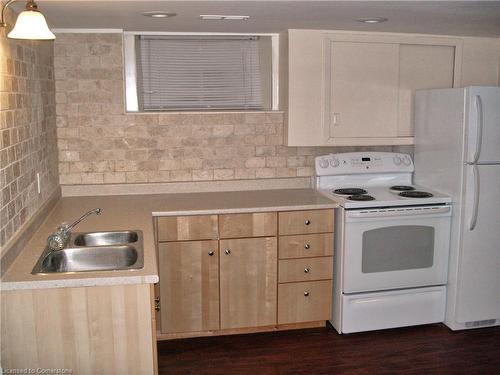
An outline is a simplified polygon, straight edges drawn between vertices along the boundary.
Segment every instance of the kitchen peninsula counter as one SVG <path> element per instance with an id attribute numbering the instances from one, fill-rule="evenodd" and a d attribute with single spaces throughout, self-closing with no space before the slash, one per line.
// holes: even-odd
<path id="1" fill-rule="evenodd" d="M 274 190 L 168 194 L 71 197 L 62 197 L 58 203 L 18 256 L 2 278 L 2 290 L 33 289 L 138 284 L 152 284 L 158 282 L 158 274 L 153 217 L 163 216 L 197 215 L 318 209 L 333 208 L 338 207 L 336 203 L 311 189 L 281 189 Z M 103 210 L 99 216 L 93 215 L 81 222 L 73 231 L 78 232 L 128 230 L 139 230 L 143 231 L 144 267 L 137 270 L 80 272 L 72 273 L 30 274 L 46 245 L 47 238 L 61 222 L 72 222 L 86 212 L 98 207 Z"/>

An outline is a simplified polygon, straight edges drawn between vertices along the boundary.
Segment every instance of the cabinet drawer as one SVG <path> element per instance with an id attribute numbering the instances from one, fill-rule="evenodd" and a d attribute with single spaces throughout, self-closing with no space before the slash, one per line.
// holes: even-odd
<path id="1" fill-rule="evenodd" d="M 333 233 L 323 233 L 321 234 L 300 235 L 288 236 L 281 236 L 279 239 L 279 259 L 294 258 L 299 258 L 321 256 L 328 256 L 333 255 Z"/>
<path id="2" fill-rule="evenodd" d="M 158 217 L 157 221 L 158 229 L 158 241 L 198 240 L 209 239 L 218 239 L 218 224 L 217 215 L 200 215 L 197 216 Z"/>
<path id="3" fill-rule="evenodd" d="M 331 279 L 326 281 L 302 282 L 298 283 L 278 284 L 278 324 L 285 324 L 314 321 L 323 320 L 331 319 L 332 282 Z"/>
<path id="4" fill-rule="evenodd" d="M 333 231 L 333 210 L 326 209 L 328 210 L 315 210 L 303 211 L 281 212 L 279 214 L 279 231 L 280 235 L 293 234 L 321 233 Z"/>
<path id="5" fill-rule="evenodd" d="M 266 212 L 262 213 L 229 214 L 219 215 L 219 222 L 220 238 L 231 238 L 254 237 L 276 236 L 277 228 L 277 214 L 273 212 Z"/>
<path id="6" fill-rule="evenodd" d="M 290 259 L 280 260 L 279 262 L 278 283 L 288 282 L 318 280 L 332 279 L 333 267 L 333 257 L 320 257 L 318 258 L 310 258 Z"/>

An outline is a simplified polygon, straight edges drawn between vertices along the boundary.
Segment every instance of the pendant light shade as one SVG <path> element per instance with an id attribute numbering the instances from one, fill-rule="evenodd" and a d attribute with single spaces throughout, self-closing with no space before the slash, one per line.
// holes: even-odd
<path id="1" fill-rule="evenodd" d="M 51 32 L 43 15 L 38 9 L 36 3 L 31 0 L 26 3 L 26 9 L 19 14 L 15 25 L 11 32 L 8 35 L 9 38 L 18 39 L 41 40 L 51 40 L 55 39 L 55 35 Z M 10 1 L 7 5 L 11 3 Z"/>

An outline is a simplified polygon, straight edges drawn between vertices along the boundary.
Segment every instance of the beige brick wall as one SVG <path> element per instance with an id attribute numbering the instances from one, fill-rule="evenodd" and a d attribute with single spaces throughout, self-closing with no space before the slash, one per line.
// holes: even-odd
<path id="1" fill-rule="evenodd" d="M 276 112 L 124 114 L 123 72 L 122 57 L 122 36 L 118 34 L 58 34 L 55 44 L 55 68 L 60 181 L 62 185 L 81 184 L 131 183 L 193 181 L 210 181 L 312 176 L 315 155 L 336 151 L 349 151 L 353 148 L 317 148 L 287 147 L 283 145 L 283 113 Z M 379 147 L 378 150 L 390 150 L 390 147 Z"/>
<path id="2" fill-rule="evenodd" d="M 2 247 L 37 211 L 50 196 L 58 186 L 58 167 L 56 137 L 55 98 L 55 88 L 53 62 L 53 42 L 18 41 L 6 38 L 6 29 L 1 27 L 0 32 L 0 201 L 0 243 Z M 36 173 L 40 173 L 42 190 L 40 195 L 36 192 Z M 12 16 L 9 10 L 9 25 L 12 25 Z"/>

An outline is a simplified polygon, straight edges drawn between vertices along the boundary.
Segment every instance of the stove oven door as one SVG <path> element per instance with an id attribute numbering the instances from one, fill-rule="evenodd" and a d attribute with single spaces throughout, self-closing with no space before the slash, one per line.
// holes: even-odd
<path id="1" fill-rule="evenodd" d="M 451 210 L 451 206 L 422 206 L 420 207 L 408 207 L 377 209 L 368 209 L 345 211 L 345 233 L 343 255 L 343 293 L 352 293 L 446 284 L 448 262 Z"/>

